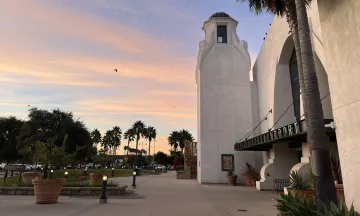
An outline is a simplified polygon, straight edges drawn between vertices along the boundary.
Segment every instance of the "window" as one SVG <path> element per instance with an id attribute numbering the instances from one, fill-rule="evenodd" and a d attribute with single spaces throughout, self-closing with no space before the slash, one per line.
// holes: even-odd
<path id="1" fill-rule="evenodd" d="M 227 43 L 227 27 L 225 26 L 217 26 L 217 42 L 220 43 Z"/>
<path id="2" fill-rule="evenodd" d="M 294 112 L 296 119 L 296 120 L 300 120 L 300 86 L 298 72 L 298 67 L 295 49 L 294 49 L 291 57 L 289 66 L 290 70 L 291 85 L 293 98 L 293 102 Z"/>

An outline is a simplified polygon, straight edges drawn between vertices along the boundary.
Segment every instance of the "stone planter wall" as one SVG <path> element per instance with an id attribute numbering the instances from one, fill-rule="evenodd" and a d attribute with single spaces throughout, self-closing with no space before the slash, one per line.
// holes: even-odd
<path id="1" fill-rule="evenodd" d="M 101 194 L 101 187 L 64 187 L 61 192 L 61 196 L 100 196 Z M 34 195 L 34 188 L 32 187 L 0 187 L 0 195 Z M 125 194 L 127 186 L 123 186 L 119 187 L 108 187 L 106 191 L 107 195 L 110 196 L 116 196 Z"/>

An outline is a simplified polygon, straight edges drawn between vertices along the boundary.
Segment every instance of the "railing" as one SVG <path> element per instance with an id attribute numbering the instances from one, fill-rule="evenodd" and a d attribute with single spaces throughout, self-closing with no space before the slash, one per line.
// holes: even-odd
<path id="1" fill-rule="evenodd" d="M 287 179 L 274 179 L 273 181 L 274 185 L 274 189 L 275 189 L 277 193 L 280 193 L 284 191 L 284 187 L 288 187 L 290 185 L 290 181 Z"/>

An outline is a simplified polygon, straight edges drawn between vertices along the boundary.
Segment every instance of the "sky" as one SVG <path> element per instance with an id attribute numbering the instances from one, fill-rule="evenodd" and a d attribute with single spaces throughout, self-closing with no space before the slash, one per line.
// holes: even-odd
<path id="1" fill-rule="evenodd" d="M 89 130 L 98 129 L 103 133 L 117 124 L 124 132 L 137 120 L 142 120 L 145 124 L 157 128 L 157 134 L 155 150 L 168 153 L 167 137 L 172 130 L 188 129 L 196 139 L 196 94 L 195 71 L 199 42 L 204 39 L 204 33 L 201 29 L 204 21 L 216 12 L 226 12 L 239 22 L 237 32 L 240 39 L 248 42 L 250 55 L 253 63 L 261 48 L 263 39 L 274 16 L 267 14 L 257 16 L 249 10 L 248 5 L 239 3 L 233 0 L 60 0 L 0 0 L 0 116 L 16 116 L 22 119 L 27 119 L 28 106 L 44 109 L 59 109 L 73 112 L 75 116 L 84 122 Z M 123 139 L 121 149 L 128 143 Z M 146 149 L 146 141 L 142 141 Z M 116 67 L 118 72 L 113 72 Z"/>

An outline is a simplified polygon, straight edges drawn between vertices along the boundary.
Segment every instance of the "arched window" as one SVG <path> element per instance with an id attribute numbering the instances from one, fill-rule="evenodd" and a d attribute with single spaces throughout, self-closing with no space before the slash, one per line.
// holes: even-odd
<path id="1" fill-rule="evenodd" d="M 290 71 L 290 75 L 292 91 L 293 101 L 294 115 L 295 113 L 296 120 L 300 120 L 300 88 L 298 72 L 298 67 L 295 49 L 294 49 L 291 57 L 289 65 Z"/>

